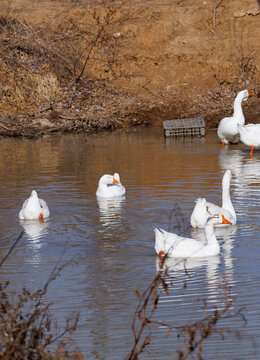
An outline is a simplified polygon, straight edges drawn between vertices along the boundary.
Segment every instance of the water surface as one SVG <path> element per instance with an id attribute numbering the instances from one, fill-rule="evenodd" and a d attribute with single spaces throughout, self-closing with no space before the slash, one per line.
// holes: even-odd
<path id="1" fill-rule="evenodd" d="M 0 138 L 1 161 L 0 226 L 1 239 L 0 254 L 2 260 L 23 228 L 25 234 L 2 267 L 0 281 L 11 280 L 10 288 L 18 290 L 25 287 L 32 291 L 37 290 L 44 285 L 55 265 L 74 259 L 50 285 L 46 299 L 52 303 L 51 311 L 61 326 L 65 323 L 64 319 L 74 311 L 80 311 L 80 323 L 72 343 L 82 350 L 86 359 L 125 359 L 133 343 L 131 328 L 132 320 L 138 301 L 134 290 L 144 291 L 155 275 L 158 267 L 154 249 L 154 226 L 196 237 L 202 236 L 190 228 L 189 219 L 197 197 L 202 196 L 217 204 L 221 204 L 221 183 L 223 174 L 228 167 L 232 169 L 231 196 L 238 218 L 238 225 L 216 233 L 221 246 L 221 253 L 219 257 L 187 262 L 185 271 L 182 263 L 168 259 L 170 294 L 162 293 L 155 318 L 177 327 L 204 317 L 204 299 L 209 312 L 223 308 L 228 300 L 233 300 L 232 308 L 234 312 L 243 307 L 247 325 L 239 317 L 223 320 L 221 326 L 241 331 L 242 340 L 227 335 L 224 340 L 219 336 L 215 335 L 205 343 L 203 353 L 207 359 L 257 359 L 255 344 L 259 346 L 260 300 L 259 282 L 260 186 L 260 152 L 256 151 L 254 158 L 250 157 L 249 150 L 240 144 L 223 148 L 219 143 L 215 131 L 209 132 L 202 138 L 164 139 L 162 128 L 141 128 L 89 135 L 53 135 L 34 140 Z M 183 339 L 177 338 L 175 332 L 166 339 L 167 329 L 154 326 L 152 332 L 151 346 L 141 355 L 141 359 L 175 359 L 177 350 L 183 346 Z M 23 202 L 33 189 L 48 203 L 51 213 L 51 218 L 43 223 L 33 222 L 22 222 L 17 218 Z M 118 172 L 127 191 L 125 198 L 112 201 L 97 201 L 95 194 L 99 178 L 105 173 Z"/>

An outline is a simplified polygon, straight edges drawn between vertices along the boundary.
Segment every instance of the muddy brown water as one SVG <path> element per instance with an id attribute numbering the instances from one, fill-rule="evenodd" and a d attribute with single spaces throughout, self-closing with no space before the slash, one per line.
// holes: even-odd
<path id="1" fill-rule="evenodd" d="M 162 293 L 154 318 L 176 326 L 180 326 L 201 319 L 204 313 L 204 299 L 210 314 L 216 309 L 223 309 L 227 301 L 233 299 L 232 309 L 234 313 L 242 308 L 247 324 L 239 316 L 222 320 L 219 326 L 239 331 L 242 337 L 239 341 L 230 334 L 223 338 L 215 335 L 206 341 L 202 352 L 207 359 L 255 359 L 259 343 L 260 305 L 259 279 L 260 269 L 260 152 L 256 151 L 254 158 L 250 157 L 249 150 L 241 144 L 223 148 L 219 144 L 215 131 L 209 131 L 204 138 L 165 139 L 161 128 L 139 128 L 92 135 L 53 135 L 34 140 L 0 138 L 1 161 L 0 226 L 1 237 L 0 258 L 4 257 L 23 228 L 25 234 L 1 268 L 0 281 L 10 280 L 10 288 L 18 290 L 25 287 L 32 291 L 44 285 L 55 265 L 64 263 L 75 256 L 75 262 L 67 265 L 58 278 L 51 283 L 45 300 L 51 302 L 53 316 L 61 327 L 65 324 L 65 317 L 76 311 L 80 311 L 80 322 L 72 343 L 81 350 L 87 359 L 125 359 L 133 344 L 132 321 L 138 301 L 134 290 L 144 291 L 156 274 L 158 264 L 154 249 L 154 226 L 189 235 L 200 236 L 190 229 L 189 219 L 197 197 L 202 196 L 217 204 L 221 204 L 221 182 L 224 171 L 228 168 L 232 168 L 231 195 L 238 218 L 238 225 L 218 232 L 217 237 L 221 245 L 221 253 L 219 257 L 187 262 L 185 272 L 182 263 L 172 260 L 167 263 L 169 270 L 169 294 Z M 177 357 L 176 350 L 183 348 L 183 337 L 178 338 L 175 331 L 167 337 L 168 330 L 162 326 L 153 326 L 151 344 L 141 356 L 142 359 L 173 359 Z M 19 221 L 18 214 L 23 202 L 34 188 L 48 204 L 52 215 L 45 223 Z M 95 194 L 99 178 L 102 174 L 118 172 L 126 189 L 126 198 L 111 201 L 97 201 Z"/>

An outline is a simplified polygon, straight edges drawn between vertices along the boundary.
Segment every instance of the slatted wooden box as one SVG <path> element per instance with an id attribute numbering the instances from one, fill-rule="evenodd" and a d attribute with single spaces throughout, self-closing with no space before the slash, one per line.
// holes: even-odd
<path id="1" fill-rule="evenodd" d="M 184 119 L 180 119 L 168 120 L 163 121 L 164 130 L 164 134 L 166 137 L 175 136 L 204 136 L 205 134 L 205 125 L 204 118 L 188 118 Z"/>

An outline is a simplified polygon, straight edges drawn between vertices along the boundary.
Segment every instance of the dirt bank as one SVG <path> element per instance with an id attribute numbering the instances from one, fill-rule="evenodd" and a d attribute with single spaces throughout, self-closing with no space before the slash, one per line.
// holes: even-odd
<path id="1" fill-rule="evenodd" d="M 0 134 L 15 136 L 35 136 L 56 131 L 95 131 L 142 124 L 160 125 L 163 119 L 185 117 L 205 117 L 207 127 L 215 127 L 223 116 L 231 114 L 234 97 L 239 90 L 249 88 L 256 95 L 243 105 L 247 122 L 259 122 L 260 101 L 259 97 L 260 87 L 259 73 L 260 61 L 260 8 L 257 0 L 177 0 L 147 1 L 143 0 L 109 1 L 71 1 L 5 0 L 0 7 Z"/>

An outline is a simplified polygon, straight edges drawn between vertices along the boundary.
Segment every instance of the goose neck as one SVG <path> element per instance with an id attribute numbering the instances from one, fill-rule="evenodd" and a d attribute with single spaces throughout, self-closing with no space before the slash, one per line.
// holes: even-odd
<path id="1" fill-rule="evenodd" d="M 222 191 L 222 204 L 223 206 L 221 207 L 225 207 L 224 204 L 229 202 L 230 200 L 231 202 L 230 193 L 230 185 L 228 184 L 224 184 Z"/>
<path id="2" fill-rule="evenodd" d="M 235 210 L 232 203 L 229 190 L 229 187 L 225 189 L 223 187 L 222 198 L 222 208 L 228 210 L 234 219 L 235 221 L 236 219 L 236 215 Z"/>
<path id="3" fill-rule="evenodd" d="M 235 99 L 234 104 L 234 112 L 233 116 L 238 120 L 241 125 L 244 125 L 244 118 L 242 106 L 242 100 L 243 100 L 242 96 L 239 96 Z"/>

